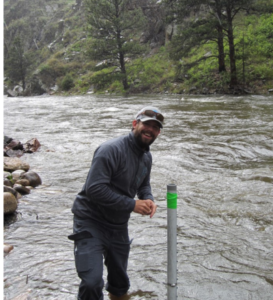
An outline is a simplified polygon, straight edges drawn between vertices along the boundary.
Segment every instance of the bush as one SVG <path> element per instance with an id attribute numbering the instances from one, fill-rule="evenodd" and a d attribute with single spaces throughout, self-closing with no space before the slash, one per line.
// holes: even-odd
<path id="1" fill-rule="evenodd" d="M 62 90 L 67 91 L 71 89 L 73 86 L 74 88 L 74 84 L 72 76 L 69 74 L 65 75 L 65 76 L 61 82 L 61 86 Z"/>

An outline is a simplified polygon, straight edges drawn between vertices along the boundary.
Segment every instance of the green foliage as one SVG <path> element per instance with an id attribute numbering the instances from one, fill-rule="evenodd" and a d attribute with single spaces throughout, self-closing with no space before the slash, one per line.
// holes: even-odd
<path id="1" fill-rule="evenodd" d="M 40 68 L 40 73 L 42 74 L 46 74 L 55 78 L 59 77 L 57 76 L 62 76 L 65 74 L 66 70 L 66 65 L 59 60 L 57 59 L 52 58 L 47 61 L 47 64 L 43 64 Z"/>
<path id="2" fill-rule="evenodd" d="M 67 91 L 71 89 L 73 87 L 74 87 L 75 84 L 74 83 L 73 78 L 71 74 L 66 74 L 62 81 L 61 82 L 61 86 L 62 90 Z"/>
<path id="3" fill-rule="evenodd" d="M 16 37 L 11 47 L 8 52 L 8 56 L 6 60 L 5 68 L 6 72 L 10 78 L 12 80 L 16 82 L 22 81 L 23 85 L 23 89 L 25 89 L 26 79 L 28 69 L 31 63 L 30 57 L 25 54 L 22 41 L 20 37 Z"/>
<path id="4" fill-rule="evenodd" d="M 218 57 L 219 50 L 215 26 L 219 20 L 215 18 L 214 3 L 239 3 L 247 5 L 248 9 L 235 15 L 233 22 L 235 54 L 238 82 L 252 86 L 260 86 L 272 88 L 273 80 L 273 67 L 272 63 L 273 47 L 272 35 L 273 29 L 273 0 L 240 1 L 222 0 L 192 0 L 166 1 L 172 8 L 165 8 L 164 13 L 172 12 L 168 17 L 168 21 L 177 16 L 176 23 L 182 30 L 173 35 L 172 41 L 159 49 L 150 49 L 148 43 L 144 45 L 138 43 L 140 35 L 147 23 L 140 9 L 128 9 L 129 0 L 83 0 L 84 6 L 78 6 L 75 0 L 4 0 L 4 7 L 4 73 L 10 79 L 4 83 L 11 86 L 24 79 L 15 78 L 10 72 L 13 63 L 10 59 L 16 36 L 21 38 L 23 58 L 27 60 L 25 78 L 26 82 L 38 68 L 38 75 L 43 83 L 49 86 L 57 83 L 64 90 L 75 93 L 86 93 L 93 85 L 97 92 L 107 91 L 120 93 L 124 91 L 123 81 L 127 78 L 129 91 L 136 92 L 167 92 L 181 93 L 188 90 L 194 85 L 199 93 L 205 86 L 213 91 L 223 90 L 229 85 L 228 78 L 230 73 L 229 44 L 225 34 L 223 41 L 224 62 L 226 66 L 226 72 L 218 73 Z M 121 15 L 117 18 L 111 16 L 115 4 L 119 4 Z M 204 4 L 202 10 L 197 9 L 198 5 L 207 3 L 211 6 L 209 11 Z M 220 20 L 224 27 L 227 23 L 224 14 Z M 95 66 L 104 59 L 107 63 L 99 67 Z M 92 10 L 88 10 L 87 4 L 92 2 L 94 6 Z M 120 57 L 123 57 L 124 66 L 120 65 Z M 13 67 L 18 76 L 19 67 Z M 152 51 L 147 55 L 138 55 L 148 51 Z M 64 27 L 59 27 L 61 19 Z M 250 7 L 250 2 L 256 5 Z M 117 36 L 118 28 L 121 34 Z"/>
<path id="5" fill-rule="evenodd" d="M 133 10 L 129 10 L 130 0 L 85 0 L 86 18 L 89 25 L 89 31 L 92 38 L 87 52 L 90 58 L 96 60 L 105 60 L 110 59 L 117 62 L 119 65 L 121 70 L 124 89 L 128 89 L 128 86 L 125 63 L 126 65 L 125 57 L 135 56 L 143 51 L 142 47 L 137 40 L 132 39 L 134 32 L 145 27 L 145 20 L 142 12 L 140 8 L 136 8 Z"/>

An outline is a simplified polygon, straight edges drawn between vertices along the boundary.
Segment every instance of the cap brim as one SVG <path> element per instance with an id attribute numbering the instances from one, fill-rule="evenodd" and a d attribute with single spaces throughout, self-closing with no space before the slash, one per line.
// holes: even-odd
<path id="1" fill-rule="evenodd" d="M 145 116 L 146 117 L 140 118 L 137 119 L 140 120 L 142 122 L 146 122 L 151 120 L 154 121 L 158 122 L 160 126 L 160 128 L 163 128 L 163 124 L 158 120 L 154 118 Z"/>

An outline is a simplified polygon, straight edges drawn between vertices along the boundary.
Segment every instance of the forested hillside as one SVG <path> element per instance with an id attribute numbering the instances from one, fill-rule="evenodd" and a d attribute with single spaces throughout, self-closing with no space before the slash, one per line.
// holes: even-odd
<path id="1" fill-rule="evenodd" d="M 273 87 L 273 1 L 257 0 L 168 0 L 162 1 L 146 0 L 4 0 L 4 81 L 5 93 L 11 95 L 36 95 L 47 93 L 77 94 L 98 92 L 119 93 L 191 93 L 200 94 L 223 93 L 239 94 L 244 93 L 270 93 Z"/>

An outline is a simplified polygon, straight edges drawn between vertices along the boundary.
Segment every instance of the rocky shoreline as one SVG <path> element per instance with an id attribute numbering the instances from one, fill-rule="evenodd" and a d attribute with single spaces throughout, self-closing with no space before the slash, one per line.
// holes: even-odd
<path id="1" fill-rule="evenodd" d="M 40 144 L 38 140 L 34 138 L 23 144 L 20 142 L 11 138 L 4 136 L 4 155 L 3 166 L 4 170 L 3 175 L 3 198 L 4 218 L 15 214 L 18 206 L 19 199 L 24 196 L 30 194 L 31 190 L 36 187 L 42 184 L 42 180 L 38 174 L 30 169 L 30 165 L 19 158 L 26 153 L 32 153 L 38 150 L 40 146 Z M 4 243 L 4 254 L 9 253 L 13 248 L 13 246 Z"/>

